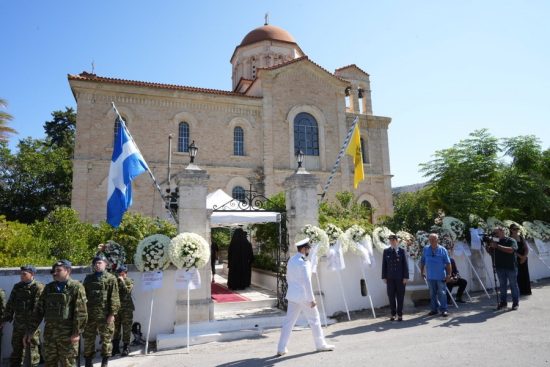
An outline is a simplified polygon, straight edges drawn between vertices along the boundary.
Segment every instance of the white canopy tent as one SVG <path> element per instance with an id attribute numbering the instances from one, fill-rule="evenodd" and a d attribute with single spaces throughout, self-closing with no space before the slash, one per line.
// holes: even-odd
<path id="1" fill-rule="evenodd" d="M 227 226 L 243 224 L 281 222 L 281 215 L 277 212 L 271 212 L 255 207 L 250 207 L 248 204 L 239 202 L 238 200 L 234 199 L 222 190 L 219 189 L 207 195 L 206 205 L 208 209 L 214 210 L 211 216 L 211 226 Z"/>

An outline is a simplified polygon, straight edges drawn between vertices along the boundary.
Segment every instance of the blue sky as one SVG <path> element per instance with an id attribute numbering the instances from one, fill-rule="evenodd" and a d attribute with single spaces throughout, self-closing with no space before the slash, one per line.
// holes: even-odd
<path id="1" fill-rule="evenodd" d="M 430 160 L 435 151 L 449 147 L 476 129 L 487 128 L 494 136 L 537 135 L 542 141 L 543 148 L 549 148 L 550 28 L 547 18 L 550 13 L 550 1 L 467 1 L 351 0 L 343 2 L 327 1 L 243 1 L 168 1 L 106 0 L 84 1 L 5 0 L 0 3 L 2 43 L 0 61 L 0 97 L 9 101 L 8 112 L 15 116 L 11 124 L 20 134 L 12 139 L 10 147 L 14 148 L 18 139 L 28 136 L 43 137 L 43 125 L 53 111 L 76 105 L 67 81 L 67 75 L 90 71 L 93 59 L 96 73 L 101 76 L 230 90 L 231 86 L 231 69 L 229 60 L 235 47 L 249 31 L 263 24 L 265 12 L 269 12 L 270 24 L 282 27 L 293 35 L 304 52 L 315 62 L 329 70 L 354 63 L 370 74 L 374 114 L 392 117 L 389 135 L 393 187 L 425 181 L 418 171 L 418 164 Z"/>

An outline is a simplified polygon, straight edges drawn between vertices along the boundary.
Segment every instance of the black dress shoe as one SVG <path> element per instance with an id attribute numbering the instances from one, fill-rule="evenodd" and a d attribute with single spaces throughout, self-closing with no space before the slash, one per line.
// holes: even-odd
<path id="1" fill-rule="evenodd" d="M 512 304 L 512 310 L 514 310 L 514 311 L 518 309 L 519 305 L 518 304 L 514 304 L 513 306 Z"/>
<path id="2" fill-rule="evenodd" d="M 403 319 L 402 316 L 399 316 L 397 320 L 398 321 L 400 322 L 404 320 Z"/>
<path id="3" fill-rule="evenodd" d="M 500 310 L 505 308 L 507 307 L 507 303 L 503 302 L 502 302 L 500 303 L 499 303 L 496 309 L 496 310 Z"/>
<path id="4" fill-rule="evenodd" d="M 448 316 L 448 312 L 447 311 L 443 311 L 441 314 L 442 317 L 447 317 Z"/>
<path id="5" fill-rule="evenodd" d="M 391 316 L 389 320 L 391 321 L 395 321 L 395 316 Z"/>
<path id="6" fill-rule="evenodd" d="M 431 311 L 428 313 L 428 317 L 429 316 L 437 315 L 439 313 L 436 311 Z"/>

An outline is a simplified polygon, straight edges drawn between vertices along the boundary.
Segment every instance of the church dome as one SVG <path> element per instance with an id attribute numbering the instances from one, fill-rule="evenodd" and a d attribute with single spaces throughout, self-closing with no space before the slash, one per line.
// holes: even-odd
<path id="1" fill-rule="evenodd" d="M 279 27 L 271 25 L 264 25 L 253 30 L 246 35 L 241 42 L 240 47 L 263 41 L 268 40 L 278 41 L 290 43 L 296 43 L 295 39 L 290 33 L 283 29 Z"/>

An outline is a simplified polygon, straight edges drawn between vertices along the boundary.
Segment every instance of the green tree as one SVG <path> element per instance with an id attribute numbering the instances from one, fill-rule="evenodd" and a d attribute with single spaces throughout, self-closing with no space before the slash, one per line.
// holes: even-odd
<path id="1" fill-rule="evenodd" d="M 26 264 L 33 264 L 37 266 L 42 265 L 49 265 L 53 263 L 53 259 L 50 253 L 50 243 L 45 239 L 36 237 L 34 232 L 32 226 L 23 223 L 7 221 L 5 216 L 0 216 L 0 253 L 3 253 L 0 257 L 0 267 L 17 267 Z"/>
<path id="2" fill-rule="evenodd" d="M 429 186 L 431 194 L 430 210 L 442 209 L 446 214 L 467 221 L 469 213 L 476 213 L 483 218 L 495 215 L 498 211 L 497 204 L 499 183 L 502 167 L 498 157 L 500 150 L 497 139 L 489 134 L 487 129 L 472 132 L 469 138 L 461 141 L 450 148 L 435 152 L 435 159 L 427 163 L 421 164 L 421 170 L 430 179 Z"/>
<path id="3" fill-rule="evenodd" d="M 3 99 L 0 99 L 0 141 L 7 141 L 10 134 L 16 134 L 17 132 L 16 130 L 8 126 L 8 123 L 14 118 L 8 112 L 2 110 L 7 108 L 7 101 Z"/>
<path id="4" fill-rule="evenodd" d="M 371 232 L 373 228 L 371 220 L 373 213 L 371 209 L 358 203 L 352 192 L 344 191 L 336 194 L 336 201 L 328 202 L 322 202 L 319 207 L 319 224 L 322 228 L 330 223 L 339 227 L 344 231 L 355 224 L 361 226 L 369 232 Z"/>
<path id="5" fill-rule="evenodd" d="M 5 214 L 8 220 L 16 220 L 26 223 L 30 223 L 43 218 L 51 211 L 58 206 L 69 206 L 72 186 L 72 164 L 66 150 L 51 146 L 43 140 L 27 138 L 19 141 L 17 154 L 12 154 L 8 148 L 6 142 L 0 143 L 0 213 Z"/>
<path id="6" fill-rule="evenodd" d="M 123 246 L 127 254 L 127 263 L 133 263 L 133 259 L 138 243 L 144 238 L 150 235 L 157 234 L 163 234 L 171 238 L 175 237 L 177 233 L 177 228 L 168 221 L 155 218 L 148 217 L 136 212 L 126 212 L 120 225 L 118 228 L 114 228 L 105 222 L 101 222 L 99 225 L 95 226 L 95 230 L 89 238 L 90 246 L 95 249 L 100 243 L 104 243 L 109 240 L 113 240 Z"/>
<path id="7" fill-rule="evenodd" d="M 382 224 L 386 226 L 395 232 L 401 230 L 414 234 L 419 230 L 427 230 L 433 225 L 434 219 L 437 215 L 437 210 L 432 208 L 436 205 L 430 205 L 432 192 L 428 187 L 415 192 L 406 192 L 394 195 L 394 215 L 383 220 Z"/>
<path id="8" fill-rule="evenodd" d="M 81 265 L 90 263 L 92 257 L 95 253 L 95 248 L 89 242 L 89 238 L 94 229 L 91 224 L 81 222 L 76 210 L 65 207 L 61 207 L 50 212 L 43 221 L 38 221 L 31 226 L 36 240 L 49 242 L 48 257 L 55 259 L 67 259 L 76 264 Z"/>
<path id="9" fill-rule="evenodd" d="M 76 126 L 76 114 L 73 108 L 66 107 L 64 112 L 59 110 L 52 112 L 52 120 L 45 122 L 43 127 L 47 137 L 46 141 L 50 144 L 66 150 L 68 154 L 67 155 L 72 158 L 74 150 L 74 146 Z"/>
<path id="10" fill-rule="evenodd" d="M 532 136 L 519 136 L 511 138 L 503 139 L 503 146 L 506 155 L 511 158 L 511 163 L 503 168 L 499 192 L 499 204 L 500 210 L 499 217 L 510 219 L 521 222 L 527 219 L 541 219 L 550 217 L 550 178 L 547 174 L 548 167 L 543 166 L 549 162 L 544 157 L 539 138 Z"/>

